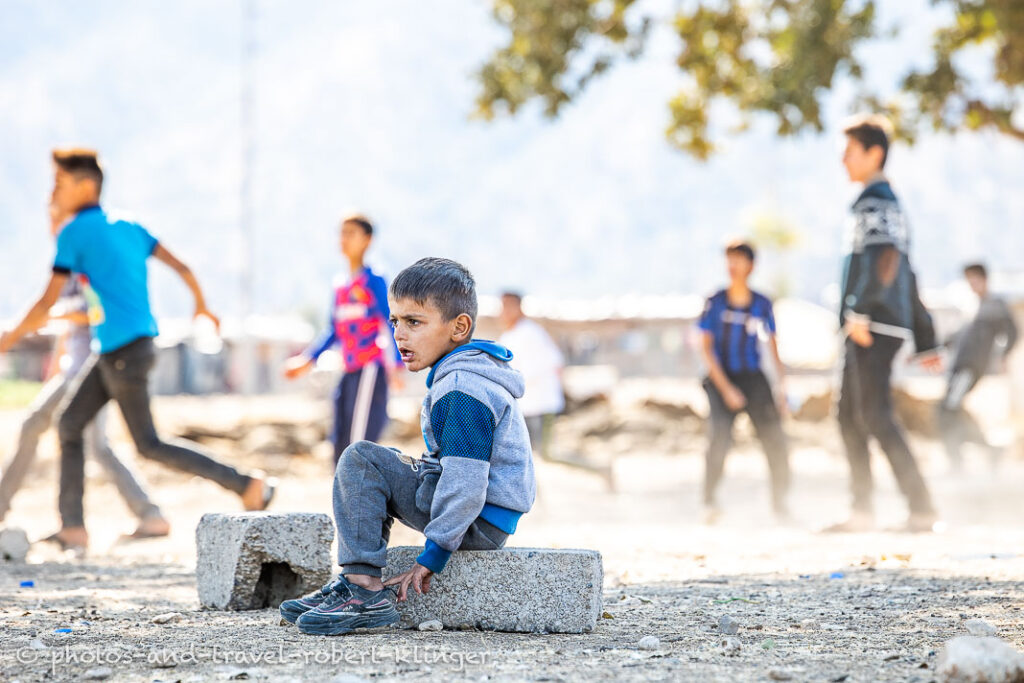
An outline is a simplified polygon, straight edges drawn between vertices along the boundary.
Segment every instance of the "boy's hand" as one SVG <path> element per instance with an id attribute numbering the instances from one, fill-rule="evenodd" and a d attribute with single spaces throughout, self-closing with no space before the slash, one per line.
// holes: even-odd
<path id="1" fill-rule="evenodd" d="M 733 412 L 737 412 L 743 409 L 746 404 L 746 398 L 740 390 L 734 386 L 729 386 L 723 393 L 723 399 L 728 409 Z"/>
<path id="2" fill-rule="evenodd" d="M 194 319 L 203 316 L 209 319 L 214 325 L 215 330 L 219 335 L 220 331 L 220 319 L 216 316 L 204 305 L 202 306 L 197 306 L 194 315 Z"/>
<path id="3" fill-rule="evenodd" d="M 855 322 L 849 321 L 846 325 L 847 334 L 852 341 L 858 345 L 865 348 L 872 346 L 873 342 L 873 337 L 869 327 L 869 323 L 863 322 Z"/>
<path id="4" fill-rule="evenodd" d="M 404 370 L 401 368 L 393 368 L 388 371 L 387 378 L 390 389 L 396 392 L 401 392 L 406 386 L 404 374 Z"/>
<path id="5" fill-rule="evenodd" d="M 936 353 L 935 354 L 931 354 L 921 358 L 920 363 L 923 368 L 933 373 L 938 373 L 942 372 L 944 365 L 942 357 Z"/>
<path id="6" fill-rule="evenodd" d="M 297 355 L 288 359 L 285 364 L 284 376 L 288 379 L 295 379 L 307 373 L 312 368 L 314 364 L 313 360 L 303 355 Z"/>
<path id="7" fill-rule="evenodd" d="M 398 594 L 397 598 L 398 602 L 404 602 L 407 598 L 407 591 L 411 583 L 414 590 L 419 594 L 423 594 L 429 592 L 430 583 L 433 572 L 425 567 L 417 563 L 410 569 L 405 572 L 394 576 L 384 582 L 384 586 L 398 585 Z"/>

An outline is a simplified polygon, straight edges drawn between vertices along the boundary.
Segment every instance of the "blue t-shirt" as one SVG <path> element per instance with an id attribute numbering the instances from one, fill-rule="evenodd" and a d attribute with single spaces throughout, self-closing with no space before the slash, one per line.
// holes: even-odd
<path id="1" fill-rule="evenodd" d="M 159 332 L 149 302 L 147 260 L 159 242 L 141 226 L 132 222 L 109 217 L 99 206 L 84 209 L 62 229 L 57 238 L 57 251 L 54 261 L 54 272 L 69 274 L 73 272 L 85 275 L 99 300 L 103 313 L 100 320 L 93 322 L 99 352 L 108 353 L 142 337 L 154 337 Z"/>
<path id="2" fill-rule="evenodd" d="M 700 329 L 712 334 L 715 356 L 727 374 L 759 371 L 761 367 L 759 340 L 761 333 L 774 334 L 776 330 L 771 301 L 761 293 L 751 292 L 751 303 L 745 307 L 734 306 L 729 303 L 726 291 L 722 289 L 707 300 L 698 325 Z"/>

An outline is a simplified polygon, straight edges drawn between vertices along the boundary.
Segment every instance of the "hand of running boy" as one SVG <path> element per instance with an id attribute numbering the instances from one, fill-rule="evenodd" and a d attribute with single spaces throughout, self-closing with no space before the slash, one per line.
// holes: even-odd
<path id="1" fill-rule="evenodd" d="M 399 368 L 393 368 L 388 371 L 388 383 L 391 390 L 398 392 L 404 390 L 406 384 L 405 383 L 404 371 Z"/>
<path id="2" fill-rule="evenodd" d="M 288 359 L 285 364 L 284 376 L 288 379 L 295 379 L 307 373 L 312 368 L 314 364 L 313 360 L 303 355 L 297 355 Z"/>
<path id="3" fill-rule="evenodd" d="M 404 602 L 407 598 L 407 591 L 410 585 L 419 594 L 423 594 L 429 592 L 430 583 L 433 572 L 425 567 L 417 563 L 410 569 L 400 574 L 394 576 L 383 582 L 385 586 L 398 585 L 398 589 L 397 602 Z"/>
<path id="4" fill-rule="evenodd" d="M 204 306 L 197 306 L 194 314 L 194 318 L 204 316 L 212 322 L 218 335 L 220 332 L 220 319 L 212 313 L 209 309 Z"/>

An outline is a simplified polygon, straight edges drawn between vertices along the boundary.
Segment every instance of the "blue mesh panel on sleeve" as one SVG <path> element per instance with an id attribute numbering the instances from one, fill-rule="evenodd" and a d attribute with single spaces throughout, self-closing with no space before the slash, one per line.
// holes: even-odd
<path id="1" fill-rule="evenodd" d="M 446 394 L 433 404 L 430 417 L 432 431 L 440 448 L 439 457 L 454 456 L 489 461 L 492 449 L 495 424 L 494 417 L 490 409 L 477 399 L 463 392 L 453 391 Z"/>

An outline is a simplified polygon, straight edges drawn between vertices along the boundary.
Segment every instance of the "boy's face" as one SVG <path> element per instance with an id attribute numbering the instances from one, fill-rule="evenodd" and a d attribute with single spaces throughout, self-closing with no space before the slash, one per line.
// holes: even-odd
<path id="1" fill-rule="evenodd" d="M 55 180 L 50 203 L 55 207 L 57 212 L 64 216 L 72 216 L 85 206 L 97 203 L 99 199 L 99 195 L 95 181 L 85 178 L 77 178 L 72 174 L 65 171 L 59 167 L 55 167 Z"/>
<path id="2" fill-rule="evenodd" d="M 347 258 L 352 259 L 361 259 L 369 247 L 373 238 L 357 223 L 348 221 L 342 223 L 340 234 L 340 246 L 342 254 Z"/>
<path id="3" fill-rule="evenodd" d="M 499 321 L 504 329 L 511 329 L 523 316 L 521 306 L 519 301 L 516 297 L 508 296 L 503 296 L 501 300 L 502 304 L 502 308 L 499 317 Z"/>
<path id="4" fill-rule="evenodd" d="M 846 169 L 849 179 L 854 182 L 864 183 L 881 171 L 881 163 L 883 151 L 881 147 L 877 145 L 867 149 L 857 140 L 848 136 L 846 145 L 842 159 L 843 164 Z"/>
<path id="5" fill-rule="evenodd" d="M 983 296 L 987 290 L 987 278 L 975 272 L 970 272 L 965 274 L 965 277 L 972 291 L 978 296 Z"/>
<path id="6" fill-rule="evenodd" d="M 389 299 L 391 314 L 391 322 L 394 327 L 394 337 L 403 362 L 410 371 L 417 372 L 433 365 L 445 355 L 469 339 L 472 329 L 472 321 L 468 315 L 462 314 L 451 320 L 446 321 L 440 309 L 430 300 L 420 303 L 410 298 Z"/>
<path id="7" fill-rule="evenodd" d="M 52 200 L 48 207 L 50 222 L 50 233 L 52 237 L 56 237 L 60 232 L 65 222 L 65 217 L 57 205 Z"/>
<path id="8" fill-rule="evenodd" d="M 753 269 L 753 262 L 744 255 L 737 252 L 726 254 L 727 268 L 729 277 L 732 282 L 746 282 L 750 275 Z"/>

